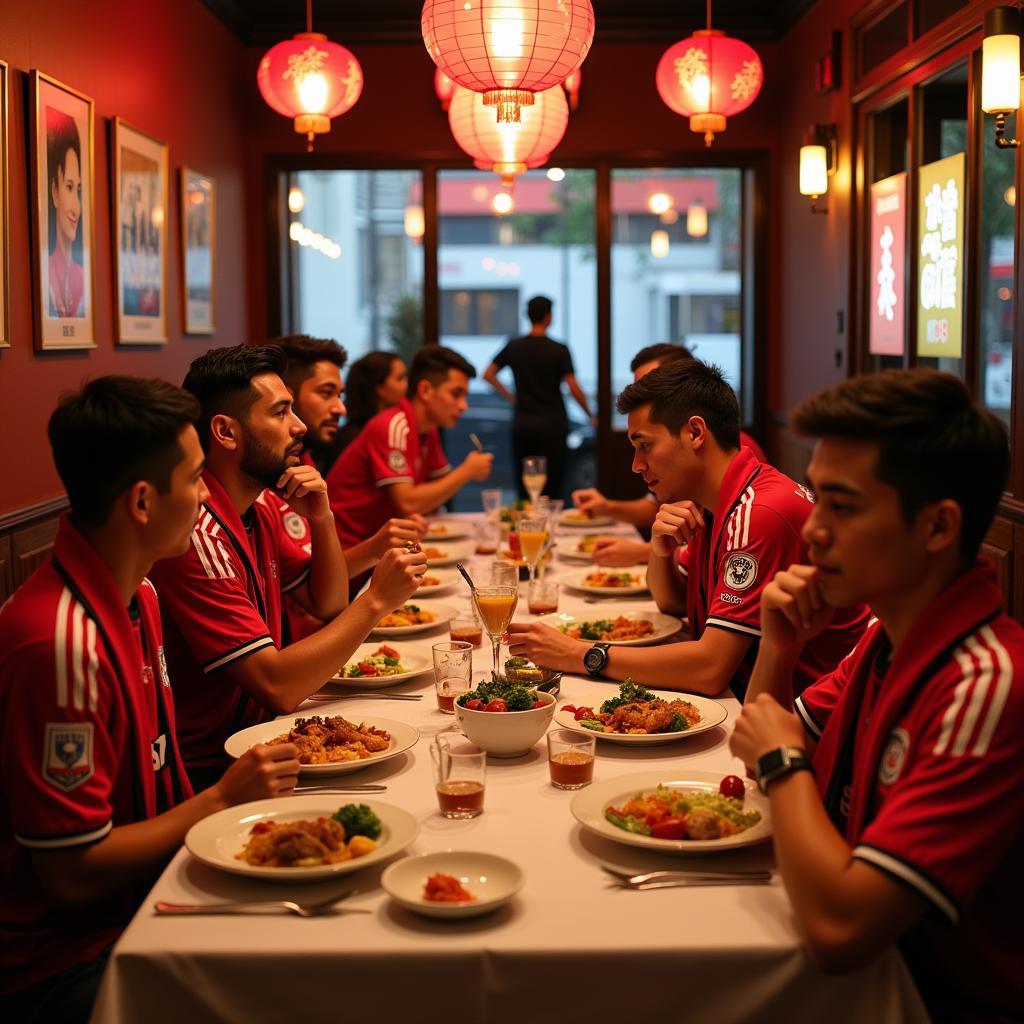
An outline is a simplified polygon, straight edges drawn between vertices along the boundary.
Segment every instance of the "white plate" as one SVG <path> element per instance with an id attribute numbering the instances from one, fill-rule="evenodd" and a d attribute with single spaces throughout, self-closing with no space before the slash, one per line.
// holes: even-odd
<path id="1" fill-rule="evenodd" d="M 616 521 L 608 515 L 597 515 L 587 518 L 577 511 L 573 510 L 566 510 L 560 515 L 559 525 L 565 527 L 591 529 L 616 525 Z"/>
<path id="2" fill-rule="evenodd" d="M 629 845 L 666 853 L 686 854 L 715 852 L 754 844 L 772 836 L 769 801 L 751 780 L 744 780 L 746 790 L 745 809 L 757 809 L 762 817 L 757 824 L 738 834 L 715 840 L 664 840 L 625 831 L 609 823 L 603 815 L 608 806 L 621 806 L 638 792 L 651 792 L 660 784 L 678 789 L 717 792 L 722 775 L 692 770 L 675 771 L 667 769 L 632 774 L 597 782 L 576 794 L 569 805 L 574 817 L 587 830 L 603 837 Z"/>
<path id="3" fill-rule="evenodd" d="M 376 653 L 382 643 L 396 651 L 401 662 L 409 671 L 387 676 L 371 676 L 345 677 L 341 674 L 334 676 L 329 682 L 332 686 L 343 689 L 355 689 L 364 690 L 388 687 L 432 670 L 432 658 L 401 644 L 389 644 L 385 641 L 373 643 L 366 643 L 359 646 L 345 667 L 363 660 Z"/>
<path id="4" fill-rule="evenodd" d="M 385 869 L 380 879 L 382 888 L 400 904 L 410 910 L 427 916 L 443 918 L 466 918 L 490 912 L 507 903 L 522 886 L 524 879 L 523 871 L 509 859 L 488 853 L 447 851 L 398 860 Z M 437 873 L 449 874 L 457 878 L 469 892 L 478 897 L 474 902 L 451 903 L 428 901 L 423 894 L 427 877 Z"/>
<path id="5" fill-rule="evenodd" d="M 469 527 L 465 522 L 449 519 L 430 521 L 423 541 L 430 543 L 461 539 L 469 536 Z"/>
<path id="6" fill-rule="evenodd" d="M 413 598 L 429 597 L 447 590 L 462 581 L 457 572 L 450 569 L 444 570 L 430 567 L 425 575 L 439 579 L 438 585 L 421 585 L 414 594 Z"/>
<path id="7" fill-rule="evenodd" d="M 673 635 L 682 628 L 681 619 L 658 612 L 620 611 L 595 607 L 593 612 L 576 614 L 557 612 L 541 617 L 538 621 L 556 628 L 563 626 L 573 626 L 581 623 L 621 617 L 634 620 L 639 619 L 651 621 L 655 631 L 651 634 L 637 639 L 600 641 L 613 645 L 632 646 L 646 646 Z"/>
<path id="8" fill-rule="evenodd" d="M 398 807 L 368 799 L 357 799 L 368 806 L 381 819 L 382 830 L 377 849 L 363 856 L 334 864 L 292 868 L 253 866 L 235 857 L 247 844 L 252 827 L 259 821 L 287 822 L 332 815 L 349 801 L 343 796 L 328 796 L 311 794 L 256 801 L 228 808 L 202 819 L 187 832 L 184 843 L 191 855 L 209 866 L 232 873 L 272 881 L 313 882 L 335 875 L 355 871 L 387 859 L 405 849 L 417 836 L 420 827 L 414 817 Z"/>
<path id="9" fill-rule="evenodd" d="M 442 552 L 442 556 L 434 559 L 428 558 L 428 571 L 439 566 L 451 566 L 459 562 L 464 562 L 473 557 L 474 551 L 472 546 L 465 544 L 457 544 L 439 540 L 422 542 L 422 546 L 425 551 L 427 547 L 433 547 Z"/>
<path id="10" fill-rule="evenodd" d="M 604 568 L 596 567 L 575 569 L 560 574 L 559 582 L 588 594 L 610 598 L 643 594 L 648 592 L 646 581 L 646 569 L 642 567 L 626 568 Z M 586 577 L 598 572 L 611 574 L 628 573 L 635 580 L 632 585 L 620 587 L 600 587 L 583 583 Z"/>
<path id="11" fill-rule="evenodd" d="M 701 696 L 682 692 L 652 691 L 658 697 L 667 700 L 682 699 L 694 705 L 701 715 L 700 721 L 687 730 L 667 733 L 643 734 L 629 734 L 601 733 L 584 727 L 577 722 L 572 713 L 558 710 L 555 715 L 555 721 L 559 726 L 588 735 L 593 735 L 599 740 L 633 746 L 656 745 L 688 738 L 716 727 L 726 720 L 728 713 L 726 708 L 717 701 Z M 602 701 L 584 705 L 598 711 Z M 618 695 L 614 692 L 610 692 L 607 700 Z"/>
<path id="12" fill-rule="evenodd" d="M 422 610 L 433 613 L 435 617 L 431 622 L 403 626 L 383 627 L 376 627 L 371 631 L 370 636 L 385 639 L 391 637 L 411 635 L 426 632 L 440 626 L 445 626 L 450 619 L 457 616 L 457 610 L 451 606 L 418 600 L 415 595 L 404 603 L 416 605 Z"/>
<path id="13" fill-rule="evenodd" d="M 414 746 L 419 738 L 419 730 L 405 723 L 381 718 L 355 720 L 342 713 L 342 717 L 356 725 L 363 724 L 387 731 L 391 736 L 389 749 L 360 760 L 325 764 L 301 765 L 299 776 L 317 776 L 347 774 L 393 758 Z M 264 743 L 290 731 L 297 720 L 310 718 L 319 712 L 307 712 L 280 718 L 249 727 L 232 735 L 225 741 L 224 749 L 230 756 L 238 758 L 257 743 Z M 320 717 L 334 717 L 329 713 L 324 715 L 321 710 Z"/>

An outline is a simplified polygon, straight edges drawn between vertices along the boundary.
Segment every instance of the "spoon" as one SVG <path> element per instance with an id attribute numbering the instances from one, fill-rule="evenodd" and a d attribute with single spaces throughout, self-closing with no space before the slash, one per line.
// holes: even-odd
<path id="1" fill-rule="evenodd" d="M 472 591 L 476 589 L 474 584 L 463 564 L 460 562 L 456 564 L 456 568 L 468 584 Z"/>

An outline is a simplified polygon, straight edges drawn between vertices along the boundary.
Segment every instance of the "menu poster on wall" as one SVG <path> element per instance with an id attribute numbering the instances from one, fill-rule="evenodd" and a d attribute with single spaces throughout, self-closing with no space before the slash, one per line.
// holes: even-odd
<path id="1" fill-rule="evenodd" d="M 962 358 L 963 236 L 964 206 L 965 153 L 960 153 L 919 168 L 919 207 L 918 232 L 919 236 L 917 353 L 919 357 Z"/>
<path id="2" fill-rule="evenodd" d="M 906 222 L 906 171 L 870 185 L 870 235 L 871 259 L 869 326 L 869 352 L 880 355 L 902 355 L 905 347 L 905 301 L 906 295 L 905 272 Z"/>

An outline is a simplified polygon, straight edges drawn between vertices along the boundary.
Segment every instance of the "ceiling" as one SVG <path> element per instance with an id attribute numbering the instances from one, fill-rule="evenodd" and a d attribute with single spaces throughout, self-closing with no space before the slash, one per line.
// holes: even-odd
<path id="1" fill-rule="evenodd" d="M 314 28 L 345 44 L 419 41 L 421 0 L 313 0 Z M 598 40 L 670 42 L 704 26 L 706 11 L 704 0 L 594 0 Z M 301 0 L 201 0 L 242 42 L 257 44 L 277 42 L 305 29 L 305 3 Z M 811 5 L 815 0 L 714 0 L 713 26 L 749 41 L 778 39 Z"/>

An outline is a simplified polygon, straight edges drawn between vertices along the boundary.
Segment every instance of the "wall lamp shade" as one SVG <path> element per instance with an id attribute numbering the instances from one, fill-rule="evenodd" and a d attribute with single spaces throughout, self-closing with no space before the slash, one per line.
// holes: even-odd
<path id="1" fill-rule="evenodd" d="M 688 236 L 696 238 L 705 237 L 708 233 L 708 214 L 706 205 L 698 200 L 694 200 L 686 209 L 686 231 Z"/>
<path id="2" fill-rule="evenodd" d="M 521 108 L 533 104 L 535 94 L 559 85 L 584 62 L 594 38 L 594 12 L 590 0 L 424 0 L 421 17 L 422 38 L 433 61 L 449 79 L 467 89 L 483 94 L 485 104 L 496 109 L 497 121 L 519 121 Z"/>
<path id="3" fill-rule="evenodd" d="M 1001 148 L 1018 146 L 1017 140 L 1005 138 L 1005 116 L 1019 108 L 1021 87 L 1020 30 L 1021 26 L 1020 13 L 1016 8 L 998 7 L 986 12 L 982 54 L 982 74 L 981 105 L 983 111 L 996 116 L 995 137 L 996 145 Z"/>
<path id="4" fill-rule="evenodd" d="M 278 113 L 293 119 L 296 132 L 307 135 L 307 149 L 311 151 L 314 137 L 329 131 L 331 119 L 346 113 L 358 100 L 364 84 L 360 63 L 348 49 L 330 41 L 320 33 L 306 32 L 277 44 L 263 56 L 258 67 L 257 82 L 261 94 L 270 107 Z"/>
<path id="5" fill-rule="evenodd" d="M 704 134 L 706 146 L 712 145 L 715 133 L 726 130 L 727 119 L 749 107 L 757 97 L 763 83 L 763 68 L 757 53 L 743 41 L 726 36 L 722 31 L 709 29 L 695 32 L 692 36 L 676 43 L 663 53 L 656 70 L 656 86 L 661 98 L 675 113 L 688 117 L 691 130 Z"/>
<path id="6" fill-rule="evenodd" d="M 552 151 L 562 140 L 568 123 L 568 103 L 561 85 L 536 94 L 534 105 L 522 109 L 520 122 L 497 122 L 481 94 L 457 86 L 449 110 L 449 123 L 455 142 L 474 160 L 476 167 L 497 172 L 508 185 L 516 175 L 546 163 Z"/>
<path id="7" fill-rule="evenodd" d="M 799 171 L 799 188 L 801 195 L 816 197 L 826 194 L 828 186 L 828 158 L 826 146 L 818 144 L 803 145 L 800 150 Z"/>
<path id="8" fill-rule="evenodd" d="M 418 244 L 425 234 L 425 219 L 423 206 L 418 205 L 409 205 L 404 208 L 403 227 L 405 235 Z"/>
<path id="9" fill-rule="evenodd" d="M 660 229 L 652 231 L 650 241 L 650 245 L 651 255 L 657 259 L 662 259 L 668 256 L 670 251 L 670 239 L 667 231 Z"/>

